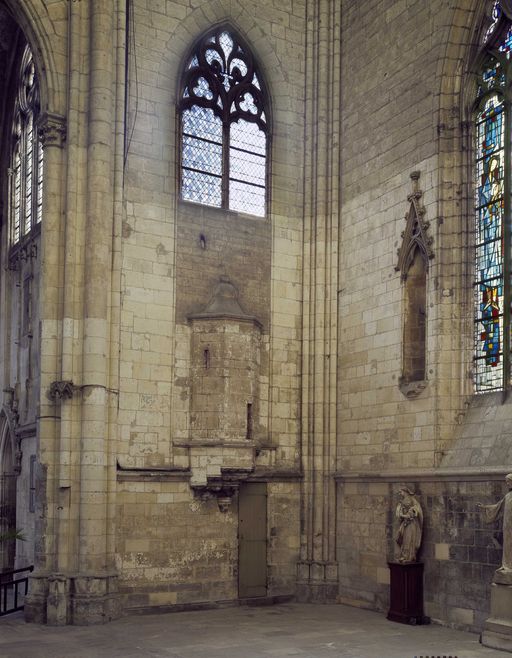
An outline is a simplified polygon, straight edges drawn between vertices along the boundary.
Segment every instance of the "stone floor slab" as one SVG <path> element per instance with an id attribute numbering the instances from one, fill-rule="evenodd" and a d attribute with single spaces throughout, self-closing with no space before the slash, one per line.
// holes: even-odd
<path id="1" fill-rule="evenodd" d="M 104 626 L 84 627 L 52 627 L 26 624 L 20 614 L 0 619 L 0 658 L 284 658 L 290 656 L 300 658 L 413 658 L 417 657 L 502 658 L 509 654 L 479 645 L 478 636 L 434 625 L 413 627 L 388 621 L 384 615 L 341 605 L 315 605 L 294 603 L 267 607 L 238 607 L 169 614 L 126 617 Z"/>

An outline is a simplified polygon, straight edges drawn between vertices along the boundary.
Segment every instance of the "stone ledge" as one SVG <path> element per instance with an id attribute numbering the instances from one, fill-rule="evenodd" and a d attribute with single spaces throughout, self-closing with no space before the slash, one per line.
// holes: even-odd
<path id="1" fill-rule="evenodd" d="M 296 599 L 295 594 L 290 594 L 286 595 L 273 595 L 261 597 L 244 599 L 232 599 L 208 602 L 210 601 L 150 606 L 127 606 L 123 609 L 125 614 L 138 614 L 142 615 L 149 614 L 163 614 L 187 611 L 195 611 L 233 607 L 254 606 L 266 606 L 294 602 Z"/>
<path id="2" fill-rule="evenodd" d="M 333 477 L 338 482 L 391 482 L 432 481 L 440 481 L 444 480 L 453 481 L 487 481 L 491 480 L 501 481 L 510 470 L 503 468 L 481 468 L 483 467 L 469 468 L 465 467 L 460 469 L 426 469 L 410 470 L 406 469 L 386 472 L 379 472 L 335 473 Z"/>

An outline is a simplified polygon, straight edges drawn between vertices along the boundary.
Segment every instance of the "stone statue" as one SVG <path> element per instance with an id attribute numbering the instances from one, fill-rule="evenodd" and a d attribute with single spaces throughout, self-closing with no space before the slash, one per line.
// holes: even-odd
<path id="1" fill-rule="evenodd" d="M 399 547 L 398 561 L 402 563 L 416 562 L 417 554 L 421 544 L 423 523 L 423 512 L 419 503 L 415 497 L 415 493 L 405 486 L 399 490 L 399 502 L 396 509 L 396 517 L 400 520 L 400 524 L 396 540 Z"/>
<path id="2" fill-rule="evenodd" d="M 482 509 L 485 521 L 489 523 L 493 522 L 497 519 L 503 517 L 503 542 L 502 565 L 497 571 L 500 572 L 509 572 L 512 576 L 512 473 L 506 475 L 505 480 L 509 490 L 507 494 L 496 504 L 486 505 L 479 503 L 476 504 L 477 509 Z"/>

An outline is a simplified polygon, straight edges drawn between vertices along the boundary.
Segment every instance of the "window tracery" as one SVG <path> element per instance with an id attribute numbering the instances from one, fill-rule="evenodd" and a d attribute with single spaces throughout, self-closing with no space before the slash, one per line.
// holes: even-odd
<path id="1" fill-rule="evenodd" d="M 179 108 L 181 120 L 181 196 L 184 200 L 264 217 L 266 211 L 268 128 L 265 94 L 251 53 L 240 44 L 236 36 L 226 29 L 220 29 L 205 36 L 199 43 L 188 62 L 183 76 Z"/>
<path id="2" fill-rule="evenodd" d="M 10 235 L 11 245 L 16 245 L 42 221 L 43 160 L 43 151 L 38 132 L 37 121 L 39 114 L 39 89 L 34 61 L 30 48 L 27 46 L 22 57 L 14 106 L 11 151 L 10 180 Z"/>

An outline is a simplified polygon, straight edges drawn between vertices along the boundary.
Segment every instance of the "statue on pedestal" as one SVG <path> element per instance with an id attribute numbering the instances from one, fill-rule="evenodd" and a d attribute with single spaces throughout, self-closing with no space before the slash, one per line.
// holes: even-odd
<path id="1" fill-rule="evenodd" d="M 396 509 L 396 517 L 400 520 L 400 524 L 396 540 L 399 549 L 397 558 L 399 563 L 409 563 L 417 561 L 417 554 L 421 544 L 423 523 L 423 511 L 418 501 L 415 497 L 415 493 L 405 486 L 399 490 L 399 502 Z"/>
<path id="2" fill-rule="evenodd" d="M 512 578 L 512 473 L 506 475 L 505 480 L 509 490 L 507 494 L 496 504 L 486 505 L 479 503 L 475 504 L 477 508 L 482 510 L 484 515 L 484 520 L 489 523 L 493 522 L 499 518 L 503 518 L 503 542 L 502 565 L 496 572 Z"/>

